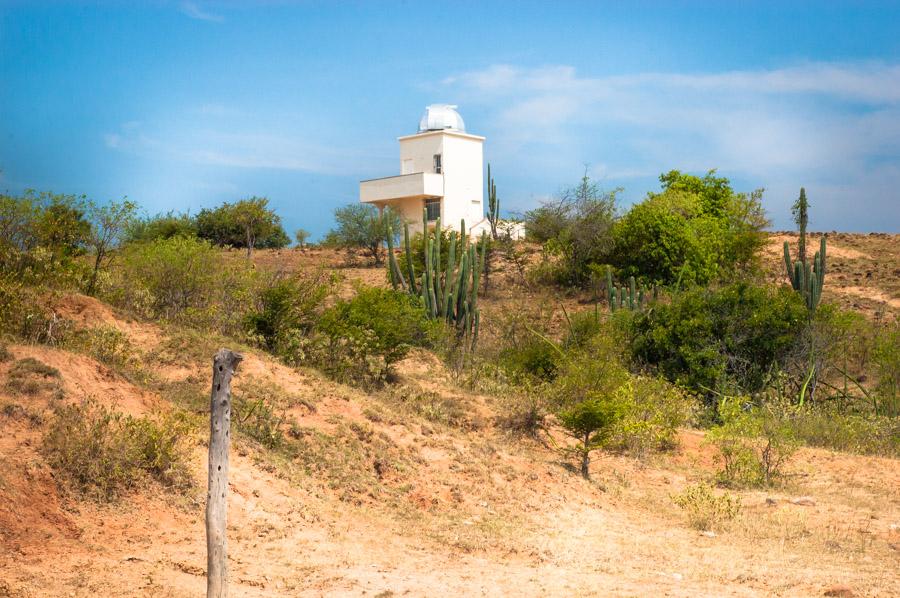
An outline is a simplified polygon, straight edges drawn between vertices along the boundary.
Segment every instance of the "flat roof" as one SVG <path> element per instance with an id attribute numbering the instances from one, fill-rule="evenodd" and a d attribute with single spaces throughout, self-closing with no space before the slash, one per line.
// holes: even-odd
<path id="1" fill-rule="evenodd" d="M 417 137 L 421 137 L 433 135 L 451 135 L 480 141 L 484 141 L 485 137 L 449 129 L 444 129 L 442 130 L 426 131 L 414 134 L 397 137 L 399 142 L 400 141 Z"/>

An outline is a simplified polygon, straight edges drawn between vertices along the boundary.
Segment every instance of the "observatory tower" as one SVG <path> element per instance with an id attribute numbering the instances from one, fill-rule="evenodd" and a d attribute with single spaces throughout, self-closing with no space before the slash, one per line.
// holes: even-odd
<path id="1" fill-rule="evenodd" d="M 466 133 L 463 119 L 453 105 L 434 104 L 427 107 L 419 122 L 418 131 L 414 134 L 399 137 L 400 151 L 400 175 L 360 181 L 360 201 L 383 208 L 389 206 L 398 211 L 409 224 L 412 231 L 422 232 L 422 208 L 427 210 L 429 224 L 441 217 L 442 226 L 456 227 L 462 218 L 470 232 L 479 233 L 485 226 L 483 199 L 483 137 Z"/>

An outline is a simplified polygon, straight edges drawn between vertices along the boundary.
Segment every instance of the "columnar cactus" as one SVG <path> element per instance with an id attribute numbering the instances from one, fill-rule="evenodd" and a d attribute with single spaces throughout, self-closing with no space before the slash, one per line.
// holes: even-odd
<path id="1" fill-rule="evenodd" d="M 826 238 L 824 235 L 820 242 L 820 250 L 815 254 L 812 266 L 804 259 L 793 261 L 791 257 L 789 243 L 784 241 L 784 261 L 787 275 L 794 290 L 802 296 L 810 312 L 815 310 L 820 301 L 826 272 Z"/>
<path id="2" fill-rule="evenodd" d="M 441 219 L 436 220 L 433 234 L 428 231 L 427 211 L 423 211 L 423 221 L 425 233 L 423 245 L 425 269 L 420 278 L 418 286 L 413 261 L 413 254 L 409 237 L 408 225 L 404 229 L 404 248 L 407 273 L 405 279 L 394 254 L 392 232 L 388 230 L 389 274 L 393 288 L 421 297 L 430 318 L 442 318 L 455 327 L 460 337 L 465 337 L 468 347 L 473 349 L 477 341 L 480 324 L 480 311 L 477 306 L 478 290 L 487 243 L 487 235 L 483 232 L 480 244 L 472 244 L 466 234 L 465 221 L 461 221 L 459 233 L 452 231 L 449 235 L 446 265 L 441 255 Z"/>
<path id="3" fill-rule="evenodd" d="M 607 267 L 606 275 L 607 283 L 609 305 L 612 312 L 619 308 L 626 308 L 632 311 L 637 310 L 642 310 L 645 303 L 645 290 L 643 286 L 638 289 L 635 277 L 631 275 L 627 289 L 624 284 L 620 287 L 614 286 L 612 277 L 611 268 Z M 656 299 L 656 290 L 654 286 L 654 291 L 653 298 Z"/>
<path id="4" fill-rule="evenodd" d="M 491 175 L 491 171 L 490 164 L 488 164 L 487 178 L 488 211 L 487 218 L 490 225 L 492 238 L 496 240 L 498 238 L 497 227 L 499 220 L 499 202 L 497 195 L 496 185 Z"/>

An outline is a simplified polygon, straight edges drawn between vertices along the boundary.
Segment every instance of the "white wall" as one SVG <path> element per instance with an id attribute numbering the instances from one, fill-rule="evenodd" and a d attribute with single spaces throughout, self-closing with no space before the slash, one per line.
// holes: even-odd
<path id="1" fill-rule="evenodd" d="M 468 228 L 483 219 L 483 151 L 481 138 L 444 133 L 443 152 L 444 178 L 444 198 L 443 221 L 449 226 L 458 227 L 460 219 L 465 219 Z"/>
<path id="2" fill-rule="evenodd" d="M 403 175 L 421 172 L 434 173 L 434 154 L 442 154 L 443 195 L 442 202 L 442 226 L 458 229 L 460 220 L 465 219 L 468 228 L 484 219 L 483 194 L 483 138 L 453 131 L 434 131 L 399 138 L 400 148 L 400 170 Z M 424 206 L 424 199 L 410 199 L 394 204 L 411 223 L 411 232 L 421 232 L 422 210 Z"/>

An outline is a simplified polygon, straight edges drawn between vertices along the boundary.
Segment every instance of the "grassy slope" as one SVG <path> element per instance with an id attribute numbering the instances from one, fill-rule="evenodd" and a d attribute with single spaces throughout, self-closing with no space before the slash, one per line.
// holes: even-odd
<path id="1" fill-rule="evenodd" d="M 280 404 L 307 449 L 294 461 L 262 451 L 251 442 L 239 440 L 234 448 L 229 520 L 232 581 L 235 595 L 466 595 L 482 593 L 493 595 L 816 595 L 846 585 L 859 595 L 900 594 L 900 461 L 803 449 L 791 466 L 792 477 L 785 489 L 741 493 L 745 514 L 732 530 L 710 538 L 688 528 L 669 496 L 689 483 L 711 476 L 715 458 L 699 432 L 684 431 L 682 451 L 643 462 L 605 455 L 596 462 L 594 483 L 584 482 L 566 467 L 557 453 L 536 442 L 509 439 L 492 424 L 504 401 L 459 390 L 434 356 L 421 352 L 402 363 L 399 387 L 371 395 L 330 382 L 313 371 L 289 369 L 248 350 L 235 390 L 269 383 L 282 388 Z M 57 309 L 83 326 L 114 325 L 144 351 L 142 363 L 155 372 L 156 381 L 139 384 L 86 356 L 44 347 L 11 346 L 14 358 L 33 357 L 60 370 L 61 378 L 32 396 L 16 395 L 4 389 L 11 362 L 0 363 L 0 404 L 19 405 L 0 414 L 0 586 L 0 595 L 123 595 L 194 596 L 205 586 L 203 403 L 211 353 L 217 341 L 160 329 L 152 324 L 128 321 L 94 300 L 73 295 Z M 100 507 L 63 497 L 37 449 L 52 405 L 59 400 L 76 401 L 88 395 L 133 414 L 169 409 L 173 403 L 198 411 L 191 453 L 195 487 L 187 497 L 171 497 L 151 485 L 117 505 Z M 359 270 L 357 275 L 377 281 L 383 276 L 375 270 Z M 494 307 L 517 299 L 496 291 Z M 790 502 L 800 495 L 813 498 L 812 507 Z M 66 398 L 54 398 L 57 383 Z"/>

